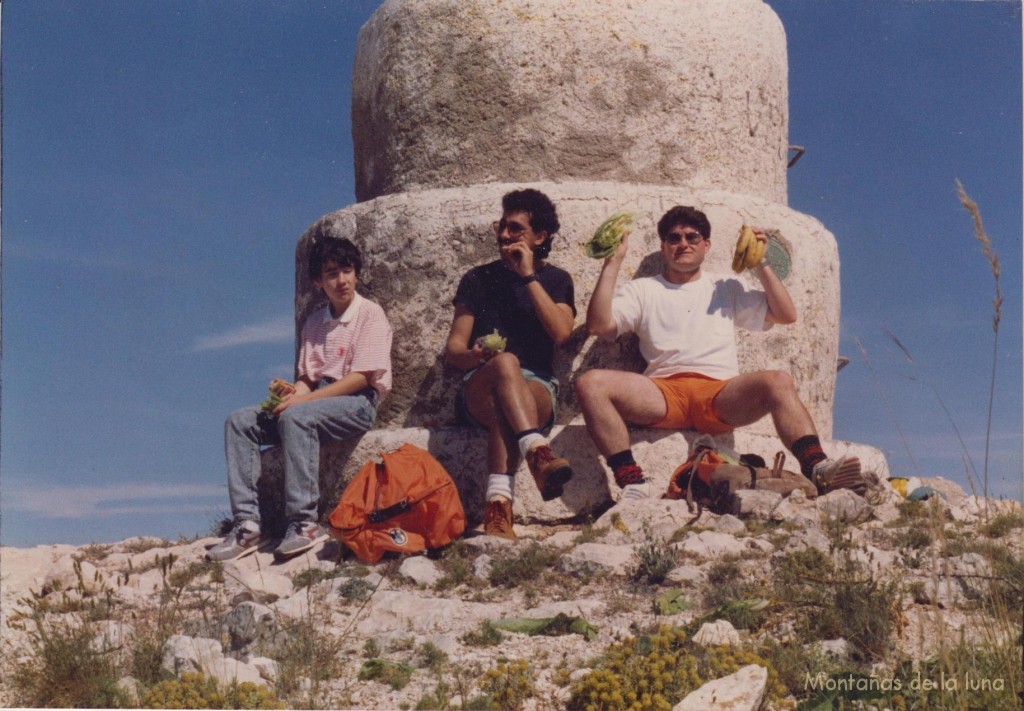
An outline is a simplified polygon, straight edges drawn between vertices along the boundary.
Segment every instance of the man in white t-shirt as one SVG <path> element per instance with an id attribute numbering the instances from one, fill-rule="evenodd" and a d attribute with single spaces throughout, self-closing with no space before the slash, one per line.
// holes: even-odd
<path id="1" fill-rule="evenodd" d="M 855 457 L 828 458 L 822 448 L 813 423 L 788 373 L 776 370 L 739 374 L 734 325 L 753 332 L 796 321 L 797 311 L 788 291 L 765 260 L 753 268 L 763 290 L 750 290 L 736 277 L 705 272 L 701 267 L 711 246 L 711 226 L 703 212 L 691 207 L 675 206 L 657 223 L 665 269 L 660 275 L 629 281 L 616 291 L 616 279 L 628 249 L 628 234 L 614 254 L 605 260 L 587 311 L 588 332 L 610 340 L 630 331 L 638 334 L 641 354 L 649 365 L 643 374 L 609 370 L 590 370 L 577 379 L 575 388 L 589 434 L 608 463 L 625 498 L 645 498 L 651 495 L 650 485 L 632 455 L 627 424 L 669 429 L 691 429 L 712 434 L 724 434 L 770 414 L 781 441 L 799 460 L 803 473 L 824 490 L 832 480 L 859 479 L 861 462 Z M 755 229 L 758 241 L 767 240 L 763 231 Z"/>

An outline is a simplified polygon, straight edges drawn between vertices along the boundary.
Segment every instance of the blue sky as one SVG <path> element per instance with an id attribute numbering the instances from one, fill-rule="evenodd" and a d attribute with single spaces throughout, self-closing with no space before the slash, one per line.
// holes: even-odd
<path id="1" fill-rule="evenodd" d="M 227 411 L 262 399 L 270 377 L 291 375 L 294 242 L 317 217 L 354 202 L 349 114 L 351 65 L 358 29 L 379 3 L 370 1 L 8 0 L 3 5 L 2 396 L 0 419 L 0 538 L 5 545 L 107 541 L 144 533 L 172 537 L 204 532 L 227 511 L 221 426 Z M 808 150 L 789 174 L 790 206 L 819 219 L 837 236 L 842 264 L 842 353 L 852 360 L 838 378 L 834 435 L 883 448 L 895 473 L 964 477 L 962 437 L 979 472 L 983 468 L 992 352 L 993 278 L 954 190 L 958 178 L 978 203 L 1002 265 L 1003 306 L 989 462 L 990 490 L 1019 497 L 1022 461 L 1021 304 L 1021 6 L 1017 1 L 768 0 L 786 26 L 790 64 L 790 142 Z"/>

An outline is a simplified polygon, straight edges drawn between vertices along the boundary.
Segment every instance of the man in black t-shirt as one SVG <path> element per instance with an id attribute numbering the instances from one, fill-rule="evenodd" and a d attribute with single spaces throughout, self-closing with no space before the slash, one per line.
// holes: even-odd
<path id="1" fill-rule="evenodd" d="M 559 224 L 555 208 L 548 197 L 535 189 L 508 192 L 502 199 L 503 218 L 494 224 L 500 259 L 472 269 L 463 276 L 454 298 L 455 312 L 445 351 L 446 362 L 466 371 L 456 404 L 461 418 L 487 430 L 489 473 L 484 527 L 486 534 L 515 539 L 512 522 L 513 477 L 522 455 L 545 501 L 558 497 L 573 473 L 567 460 L 555 456 L 542 432 L 552 425 L 559 386 L 551 369 L 555 346 L 568 341 L 573 329 L 575 314 L 573 281 L 568 273 L 545 262 Z M 483 338 L 496 331 L 507 340 L 503 351 L 484 348 Z"/>

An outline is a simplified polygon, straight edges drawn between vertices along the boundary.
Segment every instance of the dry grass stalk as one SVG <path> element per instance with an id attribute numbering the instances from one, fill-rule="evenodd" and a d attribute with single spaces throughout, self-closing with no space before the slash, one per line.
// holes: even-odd
<path id="1" fill-rule="evenodd" d="M 967 194 L 961 183 L 957 180 L 957 189 L 960 202 L 971 216 L 974 224 L 975 238 L 980 244 L 984 255 L 988 261 L 995 280 L 995 295 L 993 301 L 994 312 L 992 321 L 994 334 L 989 404 L 988 409 L 983 476 L 983 494 L 987 502 L 989 494 L 988 474 L 992 419 L 998 351 L 998 337 L 1003 299 L 1000 284 L 1000 268 L 998 256 L 992 248 L 991 240 L 985 231 L 978 206 Z"/>

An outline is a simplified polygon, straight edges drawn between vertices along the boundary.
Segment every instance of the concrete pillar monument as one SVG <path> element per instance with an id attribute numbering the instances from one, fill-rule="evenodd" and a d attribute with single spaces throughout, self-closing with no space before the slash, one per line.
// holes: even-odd
<path id="1" fill-rule="evenodd" d="M 309 242 L 321 236 L 350 237 L 364 252 L 363 292 L 383 306 L 395 328 L 395 390 L 380 412 L 377 426 L 342 465 L 351 448 L 325 455 L 324 469 L 342 467 L 339 487 L 372 451 L 408 440 L 430 448 L 460 483 L 469 513 L 482 509 L 485 446 L 482 435 L 451 425 L 460 373 L 444 365 L 441 356 L 451 318 L 454 289 L 465 270 L 497 257 L 491 223 L 500 216 L 500 198 L 508 190 L 534 186 L 553 198 L 562 224 L 549 259 L 574 277 L 579 315 L 575 334 L 555 363 L 562 390 L 553 438 L 556 451 L 572 460 L 577 473 L 563 499 L 544 504 L 527 478 L 517 490 L 516 512 L 521 520 L 564 521 L 587 513 L 611 498 L 610 477 L 585 433 L 571 387 L 574 376 L 592 367 L 643 368 L 633 342 L 600 343 L 586 335 L 582 319 L 601 266 L 580 250 L 603 219 L 622 208 L 641 214 L 620 279 L 659 272 L 657 220 L 671 205 L 694 205 L 709 214 L 713 246 L 705 264 L 710 271 L 728 271 L 739 226 L 745 222 L 777 230 L 789 269 L 785 282 L 800 312 L 798 323 L 756 334 L 739 333 L 740 370 L 779 369 L 790 371 L 829 451 L 855 453 L 880 475 L 888 473 L 883 455 L 872 447 L 831 441 L 839 331 L 839 260 L 836 239 L 818 220 L 787 207 L 788 106 L 786 38 L 780 19 L 760 0 L 385 0 L 360 32 L 352 80 L 352 114 L 357 203 L 322 217 L 300 237 L 297 250 L 296 324 L 317 305 L 318 294 L 304 274 Z M 661 485 L 684 458 L 694 433 L 635 432 L 637 458 Z M 770 458 L 781 447 L 768 417 L 723 439 L 726 444 Z"/>

